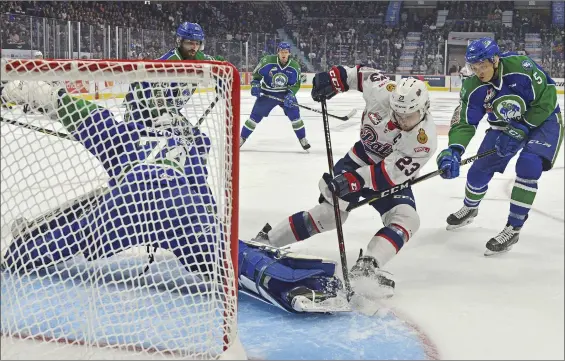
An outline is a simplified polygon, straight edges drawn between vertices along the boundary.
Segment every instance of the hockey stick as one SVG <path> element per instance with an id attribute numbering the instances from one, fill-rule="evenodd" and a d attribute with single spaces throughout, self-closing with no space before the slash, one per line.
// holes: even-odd
<path id="1" fill-rule="evenodd" d="M 350 211 L 388 196 L 398 192 L 411 186 L 443 173 L 444 172 L 439 169 L 435 171 L 428 173 L 413 180 L 409 180 L 405 182 L 390 188 L 381 191 L 374 197 L 365 199 L 355 204 L 348 207 L 347 210 Z M 466 165 L 475 161 L 475 160 L 483 158 L 491 155 L 496 152 L 495 148 L 481 153 L 477 154 L 461 161 L 460 166 Z"/>
<path id="2" fill-rule="evenodd" d="M 76 141 L 76 140 L 71 134 L 58 132 L 43 128 L 13 120 L 4 118 L 0 116 L 0 121 L 13 125 L 20 126 L 20 127 L 36 131 L 44 134 L 49 135 L 55 136 L 59 138 L 64 139 Z"/>
<path id="3" fill-rule="evenodd" d="M 198 119 L 196 127 L 197 126 L 203 125 L 202 124 L 207 116 L 208 116 L 215 106 L 216 104 L 219 100 L 219 96 L 216 96 L 214 101 L 210 104 L 201 117 Z"/>
<path id="4" fill-rule="evenodd" d="M 339 116 L 327 113 L 326 112 L 327 116 L 335 118 L 344 121 L 346 121 L 353 117 L 356 113 L 356 109 L 352 109 L 346 116 Z M 296 103 L 294 104 L 297 105 L 297 106 L 323 115 L 322 111 L 312 108 Z M 267 94 L 262 93 L 262 96 L 275 100 L 277 100 L 281 102 L 284 102 L 284 100 L 274 96 Z"/>
<path id="5" fill-rule="evenodd" d="M 336 193 L 332 193 L 332 196 L 338 242 L 344 282 L 346 293 L 347 301 L 350 301 L 353 293 L 349 277 L 344 239 L 338 197 Z M 329 171 L 330 176 L 333 178 L 333 169 L 334 165 L 333 158 L 333 153 L 330 134 L 329 123 L 326 104 L 326 100 L 322 98 L 321 104 L 326 148 Z"/>

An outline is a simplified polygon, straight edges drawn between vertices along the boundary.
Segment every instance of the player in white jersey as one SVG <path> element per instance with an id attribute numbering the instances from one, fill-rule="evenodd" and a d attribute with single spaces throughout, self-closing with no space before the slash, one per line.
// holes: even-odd
<path id="1" fill-rule="evenodd" d="M 331 192 L 336 192 L 339 198 L 342 223 L 347 219 L 351 206 L 359 202 L 361 198 L 372 198 L 379 191 L 395 186 L 417 176 L 419 171 L 435 153 L 437 142 L 434 122 L 429 111 L 429 95 L 425 82 L 412 78 L 403 79 L 397 84 L 376 70 L 372 68 L 335 66 L 330 71 L 316 74 L 313 83 L 312 98 L 317 101 L 351 89 L 361 91 L 366 104 L 361 123 L 360 138 L 343 158 L 336 163 L 334 170 L 336 176 L 332 179 L 329 174 L 325 173 L 319 183 L 321 194 L 318 205 L 307 211 L 300 211 L 288 217 L 272 229 L 267 224 L 257 238 L 278 248 L 336 228 Z M 415 201 L 411 188 L 407 188 L 369 204 L 381 214 L 383 225 L 379 230 L 375 224 L 376 234 L 370 239 L 364 256 L 362 251 L 356 264 L 351 271 L 352 278 L 367 277 L 374 279 L 392 291 L 395 283 L 386 277 L 380 269 L 395 255 L 419 228 L 419 217 L 416 211 Z"/>

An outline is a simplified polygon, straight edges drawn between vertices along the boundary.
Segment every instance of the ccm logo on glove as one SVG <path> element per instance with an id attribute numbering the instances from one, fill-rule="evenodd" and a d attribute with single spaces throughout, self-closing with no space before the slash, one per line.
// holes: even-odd
<path id="1" fill-rule="evenodd" d="M 340 78 L 339 70 L 335 67 L 333 67 L 329 72 L 330 77 L 332 84 L 333 87 L 336 92 L 344 92 L 344 88 L 342 82 Z"/>

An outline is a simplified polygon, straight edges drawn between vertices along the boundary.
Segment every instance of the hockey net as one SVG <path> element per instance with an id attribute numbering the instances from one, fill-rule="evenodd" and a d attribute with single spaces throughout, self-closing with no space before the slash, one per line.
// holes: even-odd
<path id="1" fill-rule="evenodd" d="M 237 297 L 239 77 L 237 70 L 227 62 L 186 61 L 178 62 L 87 60 L 1 60 L 1 75 L 4 100 L 1 115 L 1 251 L 3 268 L 1 274 L 1 358 L 48 359 L 128 359 L 181 358 L 190 359 L 245 358 L 237 333 Z M 108 140 L 113 131 L 107 125 L 138 123 L 124 97 L 130 88 L 140 83 L 151 109 L 167 114 L 174 107 L 186 122 L 180 125 L 184 150 L 179 153 L 169 141 L 171 133 L 159 132 L 160 139 L 122 136 L 123 144 Z M 31 91 L 29 99 L 10 98 L 10 83 Z M 59 90 L 41 97 L 40 89 L 64 89 L 72 101 L 52 101 L 66 94 Z M 85 104 L 101 106 L 98 118 L 85 111 Z M 108 157 L 105 164 L 88 149 L 97 149 Z M 185 176 L 181 163 L 189 165 L 192 176 Z M 64 125 L 63 118 L 72 120 L 74 129 Z M 113 123 L 100 122 L 101 117 L 112 118 Z M 131 161 L 139 153 L 144 154 L 139 162 Z M 206 169 L 202 178 L 199 166 Z"/>

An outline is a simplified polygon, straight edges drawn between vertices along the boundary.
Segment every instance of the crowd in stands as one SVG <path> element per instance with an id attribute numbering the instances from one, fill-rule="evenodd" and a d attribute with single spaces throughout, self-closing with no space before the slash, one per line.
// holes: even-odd
<path id="1" fill-rule="evenodd" d="M 445 42 L 450 32 L 492 32 L 503 51 L 527 52 L 525 34 L 538 33 L 541 37 L 541 65 L 556 77 L 563 77 L 563 41 L 565 34 L 562 29 L 551 25 L 550 14 L 514 8 L 514 2 L 471 1 L 438 1 L 433 8 L 401 8 L 398 22 L 393 25 L 386 20 L 390 2 L 351 1 L 347 2 L 325 1 L 254 2 L 238 1 L 205 2 L 55 1 L 12 1 L 0 3 L 2 48 L 32 49 L 44 45 L 49 49 L 39 49 L 53 57 L 61 57 L 60 53 L 52 53 L 51 48 L 64 47 L 66 22 L 81 23 L 80 40 L 80 51 L 89 53 L 91 57 L 115 57 L 116 52 L 106 48 L 108 35 L 114 36 L 115 27 L 121 27 L 120 41 L 124 43 L 119 53 L 122 58 L 155 59 L 175 45 L 175 30 L 180 22 L 189 21 L 201 23 L 206 33 L 206 53 L 225 56 L 229 61 L 241 67 L 248 62 L 248 70 L 252 69 L 262 56 L 275 51 L 277 42 L 282 40 L 278 30 L 282 28 L 298 50 L 296 57 L 305 71 L 320 71 L 336 64 L 367 64 L 390 73 L 396 72 L 405 49 L 407 33 L 414 32 L 419 34 L 418 46 L 408 58 L 412 66 L 410 73 L 443 74 L 447 61 L 449 72 L 463 65 L 445 59 Z M 444 25 L 437 22 L 439 10 L 448 11 Z M 503 24 L 504 11 L 512 11 L 511 23 Z M 49 30 L 49 43 L 43 44 L 43 33 Z M 59 31 L 62 40 L 56 44 L 53 31 Z M 46 28 L 44 18 L 51 24 L 60 26 Z M 248 46 L 249 56 L 245 57 L 245 41 Z"/>

